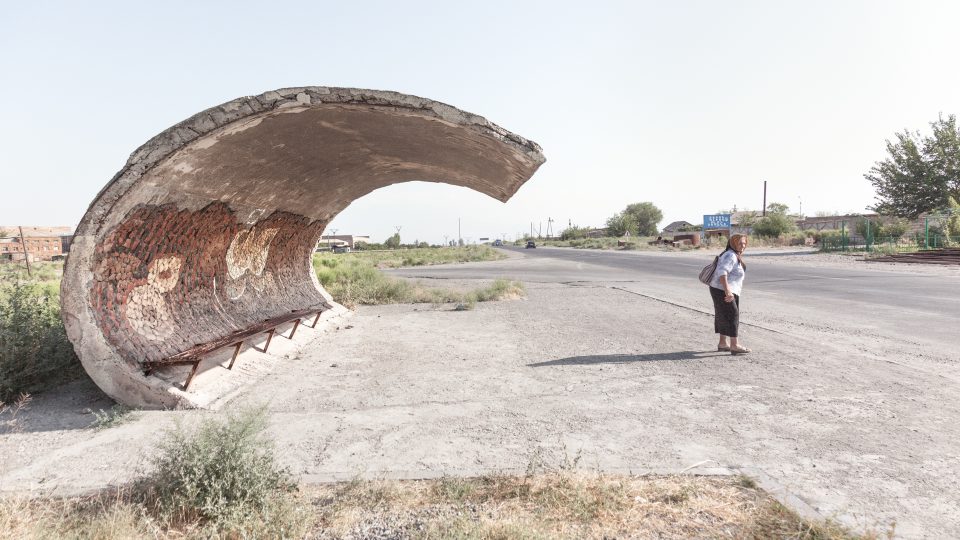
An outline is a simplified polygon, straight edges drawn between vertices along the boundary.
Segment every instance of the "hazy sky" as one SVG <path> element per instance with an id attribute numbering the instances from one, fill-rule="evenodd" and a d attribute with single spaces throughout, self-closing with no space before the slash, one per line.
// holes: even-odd
<path id="1" fill-rule="evenodd" d="M 0 224 L 76 225 L 92 200 L 138 146 L 168 127 L 204 109 L 232 99 L 287 86 L 316 85 L 392 90 L 438 100 L 477 114 L 542 145 L 547 162 L 507 205 L 465 188 L 416 182 L 384 188 L 355 202 L 332 222 L 340 233 L 368 234 L 380 242 L 400 225 L 403 240 L 439 241 L 456 235 L 459 216 L 464 238 L 510 236 L 553 218 L 557 232 L 569 223 L 598 226 L 630 202 L 652 201 L 664 211 L 664 221 L 692 220 L 726 207 L 761 208 L 763 179 L 769 182 L 769 199 L 804 211 L 862 211 L 873 202 L 873 189 L 862 175 L 885 154 L 884 141 L 902 129 L 923 130 L 940 114 L 960 113 L 959 41 L 960 1 L 820 1 L 770 2 L 749 2 L 473 2 L 301 2 L 5 2 L 0 24 L 0 99 L 5 107 L 0 134 L 0 178 L 4 194 Z"/>

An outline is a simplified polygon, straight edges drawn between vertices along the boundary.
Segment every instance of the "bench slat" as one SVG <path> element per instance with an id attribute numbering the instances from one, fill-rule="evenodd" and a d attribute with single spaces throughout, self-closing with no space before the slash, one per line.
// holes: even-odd
<path id="1" fill-rule="evenodd" d="M 307 315 L 321 313 L 319 309 L 308 309 L 293 312 L 289 314 L 271 318 L 245 329 L 237 331 L 212 341 L 200 344 L 177 354 L 160 360 L 145 361 L 140 364 L 149 370 L 165 366 L 187 365 L 199 361 L 202 356 L 228 345 L 234 345 L 252 336 L 269 330 L 287 322 L 301 319 Z"/>

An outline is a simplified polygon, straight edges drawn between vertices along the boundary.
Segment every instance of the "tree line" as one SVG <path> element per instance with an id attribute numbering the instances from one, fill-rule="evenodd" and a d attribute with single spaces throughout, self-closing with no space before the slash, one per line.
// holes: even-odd
<path id="1" fill-rule="evenodd" d="M 931 132 L 927 134 L 905 130 L 895 135 L 895 139 L 886 141 L 887 158 L 877 162 L 864 176 L 875 188 L 877 204 L 873 207 L 877 213 L 912 219 L 924 214 L 931 214 L 944 217 L 936 219 L 934 226 L 939 232 L 953 236 L 960 236 L 960 132 L 955 115 L 951 114 L 945 118 L 941 115 L 936 121 L 930 123 Z"/>

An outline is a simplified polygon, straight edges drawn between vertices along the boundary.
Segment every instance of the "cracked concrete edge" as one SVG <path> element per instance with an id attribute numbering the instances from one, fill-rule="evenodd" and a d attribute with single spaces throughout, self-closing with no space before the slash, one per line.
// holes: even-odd
<path id="1" fill-rule="evenodd" d="M 335 471 L 327 473 L 299 475 L 300 484 L 311 485 L 318 485 L 351 481 L 359 479 L 364 480 L 394 480 L 401 481 L 424 480 L 433 480 L 449 477 L 472 478 L 492 475 L 503 476 L 526 476 L 529 471 L 525 468 L 508 468 L 491 469 L 483 468 L 466 468 L 431 470 L 380 470 Z M 737 474 L 734 469 L 720 466 L 681 472 L 674 470 L 618 467 L 598 469 L 571 469 L 570 472 L 626 475 L 638 476 L 733 476 Z"/>
<path id="2" fill-rule="evenodd" d="M 805 520 L 819 522 L 826 521 L 826 517 L 821 514 L 813 507 L 788 490 L 785 486 L 761 469 L 753 467 L 737 467 L 733 469 L 738 474 L 751 479 L 765 492 L 771 497 L 785 507 L 792 511 Z"/>

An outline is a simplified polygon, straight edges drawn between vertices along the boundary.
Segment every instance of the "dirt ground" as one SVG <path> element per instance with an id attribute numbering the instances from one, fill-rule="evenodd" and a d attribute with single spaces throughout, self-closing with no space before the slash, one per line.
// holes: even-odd
<path id="1" fill-rule="evenodd" d="M 532 463 L 561 464 L 577 457 L 581 469 L 625 472 L 676 472 L 692 467 L 752 467 L 761 469 L 820 512 L 850 526 L 885 529 L 894 521 L 898 535 L 907 538 L 960 537 L 960 381 L 956 352 L 927 341 L 903 342 L 858 321 L 825 324 L 820 315 L 784 304 L 782 298 L 754 298 L 744 320 L 753 354 L 735 357 L 715 351 L 710 314 L 650 298 L 639 284 L 597 281 L 575 284 L 528 282 L 525 300 L 478 304 L 474 311 L 454 311 L 448 306 L 410 305 L 363 307 L 340 329 L 324 335 L 305 332 L 271 347 L 276 368 L 225 408 L 267 405 L 280 457 L 306 483 L 363 477 L 415 478 L 525 470 Z M 126 424 L 99 431 L 88 428 L 93 410 L 109 408 L 112 403 L 86 380 L 37 396 L 19 419 L 19 432 L 0 435 L 0 490 L 69 493 L 129 480 L 144 469 L 164 428 L 214 413 L 202 411 L 139 411 Z M 701 290 L 690 292 L 689 305 L 707 307 Z M 848 260 L 825 258 L 813 264 L 847 264 Z M 485 265 L 525 264 L 516 257 Z M 673 296 L 687 302 L 686 292 L 676 290 Z"/>

